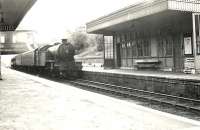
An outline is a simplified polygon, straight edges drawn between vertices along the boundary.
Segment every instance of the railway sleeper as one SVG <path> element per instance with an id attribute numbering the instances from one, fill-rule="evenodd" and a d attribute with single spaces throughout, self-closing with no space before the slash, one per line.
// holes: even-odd
<path id="1" fill-rule="evenodd" d="M 152 103 L 166 104 L 167 105 L 173 106 L 177 108 L 187 110 L 191 110 L 192 112 L 199 113 L 200 111 L 200 107 L 193 107 L 193 105 L 191 105 L 192 101 L 188 102 L 190 103 L 180 102 L 182 101 L 178 99 L 178 101 L 176 100 L 177 101 L 172 100 L 169 100 L 168 97 L 160 97 L 152 96 L 152 92 L 150 95 L 138 94 L 139 93 L 134 94 L 132 93 L 125 87 L 121 89 L 120 87 L 114 88 L 114 86 L 110 87 L 105 87 L 110 85 L 107 85 L 101 84 L 101 86 L 95 85 L 97 84 L 93 85 L 92 85 L 88 83 L 76 83 L 78 82 L 74 83 L 82 86 L 91 88 L 99 91 L 100 90 L 104 92 L 109 93 L 116 95 L 125 97 L 129 97 L 141 99 L 147 101 L 147 100 L 151 102 Z M 125 91 L 120 91 L 123 90 Z M 127 90 L 124 90 L 125 89 Z"/>

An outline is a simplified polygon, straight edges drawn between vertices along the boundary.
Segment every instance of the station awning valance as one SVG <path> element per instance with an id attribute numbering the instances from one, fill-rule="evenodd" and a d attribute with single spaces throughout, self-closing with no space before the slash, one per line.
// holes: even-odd
<path id="1" fill-rule="evenodd" d="M 192 13 L 193 12 L 200 12 L 200 1 L 198 0 L 153 0 L 150 2 L 145 2 L 130 6 L 117 11 L 105 16 L 99 18 L 95 20 L 88 23 L 87 24 L 87 32 L 90 33 L 104 33 L 106 29 L 112 26 L 113 26 L 135 20 L 143 17 L 148 16 L 162 12 L 167 11 L 179 11 Z"/>

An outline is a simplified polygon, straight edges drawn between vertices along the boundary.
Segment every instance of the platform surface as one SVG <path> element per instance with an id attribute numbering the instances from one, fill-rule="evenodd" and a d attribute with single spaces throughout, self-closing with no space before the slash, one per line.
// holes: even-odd
<path id="1" fill-rule="evenodd" d="M 83 90 L 64 84 L 23 73 L 8 69 L 9 68 L 2 68 L 2 76 L 3 80 L 0 81 L 0 130 L 200 130 L 200 122 L 165 113 L 154 110 L 125 101 L 101 95 Z"/>
<path id="2" fill-rule="evenodd" d="M 115 74 L 132 75 L 139 76 L 145 76 L 154 77 L 170 79 L 176 79 L 185 80 L 196 81 L 200 81 L 200 74 L 189 74 L 173 72 L 156 71 L 150 71 L 144 70 L 142 71 L 130 69 L 105 69 L 102 67 L 85 67 L 81 70 L 85 71 L 96 72 L 110 73 Z"/>

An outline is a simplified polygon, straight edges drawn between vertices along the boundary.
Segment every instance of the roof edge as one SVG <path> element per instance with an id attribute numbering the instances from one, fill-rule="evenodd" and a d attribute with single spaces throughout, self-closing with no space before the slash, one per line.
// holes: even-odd
<path id="1" fill-rule="evenodd" d="M 86 23 L 87 31 L 89 33 L 97 32 L 99 30 L 118 24 L 136 19 L 150 15 L 165 11 L 170 10 L 174 10 L 190 12 L 200 12 L 200 1 L 196 0 L 191 1 L 185 0 L 156 0 L 149 2 L 145 2 L 132 5 L 113 12 L 109 14 L 99 18 L 90 22 Z"/>

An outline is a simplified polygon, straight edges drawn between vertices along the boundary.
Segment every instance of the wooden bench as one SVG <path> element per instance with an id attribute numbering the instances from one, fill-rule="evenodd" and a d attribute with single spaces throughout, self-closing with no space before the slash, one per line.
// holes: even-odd
<path id="1" fill-rule="evenodd" d="M 159 68 L 159 64 L 162 63 L 157 59 L 140 59 L 135 61 L 136 63 L 135 67 L 139 69 L 158 69 Z"/>

